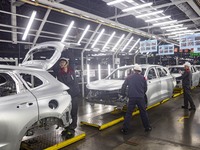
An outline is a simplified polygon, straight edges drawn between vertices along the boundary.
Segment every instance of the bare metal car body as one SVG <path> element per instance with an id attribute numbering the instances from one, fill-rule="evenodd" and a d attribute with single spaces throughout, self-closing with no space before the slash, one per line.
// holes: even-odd
<path id="1" fill-rule="evenodd" d="M 56 125 L 59 127 L 66 127 L 70 125 L 71 119 L 70 110 L 71 112 L 71 97 L 67 91 L 69 88 L 57 80 L 50 74 L 46 70 L 50 68 L 59 58 L 63 49 L 64 49 L 65 45 L 59 42 L 47 42 L 38 45 L 30 50 L 26 56 L 21 66 L 12 66 L 0 65 L 0 128 L 1 126 L 0 135 L 0 150 L 16 150 L 20 149 L 20 145 L 23 138 L 29 135 L 33 135 L 33 133 L 42 128 L 47 129 L 52 126 Z M 49 52 L 53 55 L 47 60 L 39 60 L 39 55 L 43 53 Z M 33 58 L 33 60 L 29 58 Z"/>
<path id="2" fill-rule="evenodd" d="M 184 71 L 184 66 L 182 65 L 176 65 L 174 66 L 170 66 L 168 67 L 170 72 L 172 75 L 172 76 L 176 78 L 177 82 L 176 88 L 182 88 L 182 83 L 181 79 L 179 79 L 177 78 L 181 76 L 181 73 L 179 73 Z M 192 75 L 192 81 L 191 86 L 194 87 L 198 86 L 199 85 L 200 77 L 200 71 L 198 71 L 198 69 L 194 66 L 192 65 L 190 68 Z"/>
<path id="3" fill-rule="evenodd" d="M 131 66 L 127 66 L 121 67 L 113 71 L 109 76 L 102 80 L 94 81 L 88 84 L 87 87 L 89 89 L 88 100 L 89 102 L 94 103 L 99 103 L 107 105 L 111 105 L 120 106 L 124 105 L 128 102 L 127 101 L 119 99 L 119 96 L 121 89 L 123 83 L 128 74 L 129 74 L 133 71 L 134 65 L 129 65 Z M 141 73 L 147 80 L 148 89 L 146 94 L 147 96 L 148 101 L 148 105 L 151 105 L 163 100 L 172 96 L 174 87 L 176 85 L 176 81 L 174 79 L 170 74 L 167 68 L 157 65 L 150 65 L 145 64 L 141 65 L 142 69 L 142 73 Z"/>

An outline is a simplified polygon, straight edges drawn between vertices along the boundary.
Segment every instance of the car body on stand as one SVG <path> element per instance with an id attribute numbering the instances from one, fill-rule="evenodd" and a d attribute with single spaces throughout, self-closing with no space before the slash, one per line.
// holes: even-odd
<path id="1" fill-rule="evenodd" d="M 19 150 L 21 142 L 25 139 L 34 135 L 37 131 L 42 129 L 47 130 L 51 127 L 66 127 L 70 125 L 71 119 L 70 110 L 71 112 L 71 97 L 66 90 L 70 89 L 65 85 L 57 80 L 46 70 L 52 67 L 60 57 L 62 52 L 65 48 L 69 46 L 64 44 L 60 42 L 46 42 L 37 45 L 31 49 L 27 54 L 22 64 L 18 66 L 0 65 L 0 128 L 1 126 L 0 134 L 0 150 Z M 43 57 L 46 54 L 51 54 L 47 59 Z"/>
<path id="2" fill-rule="evenodd" d="M 127 104 L 127 98 L 125 99 L 121 99 L 120 96 L 122 84 L 123 84 L 127 76 L 133 72 L 134 66 L 135 65 L 128 65 L 130 66 L 126 66 L 120 67 L 116 69 L 108 76 L 104 79 L 95 81 L 88 83 L 86 87 L 89 91 L 87 98 L 87 101 L 91 103 L 97 103 L 106 105 L 123 106 Z M 174 78 L 170 74 L 168 69 L 162 66 L 158 65 L 154 65 L 142 64 L 141 66 L 142 70 L 141 74 L 147 79 L 147 82 L 148 88 L 146 93 L 148 101 L 148 105 L 151 105 L 161 101 L 167 98 L 171 98 L 173 93 L 173 90 L 176 85 L 176 82 Z"/>
<path id="3" fill-rule="evenodd" d="M 176 89 L 177 88 L 182 88 L 182 83 L 181 79 L 177 78 L 181 76 L 181 72 L 184 72 L 184 65 L 175 65 L 173 66 L 169 66 L 168 68 L 173 77 L 175 77 L 177 81 Z M 194 87 L 198 86 L 199 85 L 200 77 L 200 71 L 198 71 L 198 70 L 195 66 L 191 65 L 190 69 L 192 74 L 192 81 L 191 86 Z"/>

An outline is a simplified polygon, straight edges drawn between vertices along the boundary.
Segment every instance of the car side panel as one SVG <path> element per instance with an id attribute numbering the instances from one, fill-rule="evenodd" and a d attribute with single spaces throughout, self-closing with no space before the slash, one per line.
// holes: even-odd
<path id="1" fill-rule="evenodd" d="M 0 97 L 0 125 L 3 130 L 0 130 L 0 137 L 1 145 L 6 145 L 11 149 L 19 149 L 20 143 L 21 140 L 27 130 L 28 127 L 38 120 L 38 110 L 37 103 L 35 98 L 29 91 L 25 91 L 25 92 L 20 93 L 3 97 Z M 9 146 L 6 144 L 10 143 Z"/>

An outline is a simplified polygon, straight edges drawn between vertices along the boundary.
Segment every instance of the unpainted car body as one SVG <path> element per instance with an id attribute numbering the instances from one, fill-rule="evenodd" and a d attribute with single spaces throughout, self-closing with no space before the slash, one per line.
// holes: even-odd
<path id="1" fill-rule="evenodd" d="M 0 135 L 0 150 L 16 150 L 20 149 L 21 142 L 25 136 L 30 136 L 34 134 L 37 130 L 42 128 L 47 129 L 52 126 L 57 125 L 57 127 L 66 127 L 70 125 L 71 119 L 70 110 L 71 112 L 71 97 L 66 90 L 70 89 L 65 85 L 54 78 L 51 74 L 46 71 L 48 69 L 58 60 L 65 45 L 59 42 L 47 42 L 38 45 L 30 50 L 21 66 L 12 66 L 0 65 L 0 128 L 1 126 Z M 46 60 L 38 60 L 40 54 L 49 51 L 51 48 L 53 56 Z M 33 59 L 32 61 L 30 58 L 31 56 Z M 37 54 L 39 51 L 39 55 Z"/>
<path id="2" fill-rule="evenodd" d="M 174 66 L 170 66 L 168 67 L 170 72 L 172 75 L 173 76 L 176 78 L 177 82 L 176 88 L 182 88 L 182 83 L 181 79 L 179 79 L 177 78 L 181 76 L 181 73 L 179 73 L 184 71 L 184 65 L 176 65 Z M 198 69 L 194 66 L 192 65 L 190 68 L 192 75 L 192 81 L 191 86 L 194 87 L 198 86 L 199 85 L 200 77 L 200 71 L 198 71 Z"/>
<path id="3" fill-rule="evenodd" d="M 127 66 L 121 67 L 113 71 L 109 76 L 102 80 L 94 81 L 88 84 L 87 87 L 89 89 L 88 100 L 89 102 L 94 103 L 99 103 L 103 104 L 119 106 L 124 105 L 128 102 L 125 100 L 120 99 L 119 96 L 121 89 L 123 83 L 124 83 L 125 79 L 128 75 L 132 73 L 134 66 L 135 65 L 131 65 Z M 172 97 L 174 86 L 175 88 L 176 82 L 174 79 L 170 74 L 167 68 L 157 65 L 150 65 L 144 64 L 140 66 L 142 67 L 142 72 L 141 74 L 147 79 L 147 81 L 148 89 L 146 94 L 147 96 L 148 101 L 148 105 L 151 105 L 156 103 L 166 98 Z"/>

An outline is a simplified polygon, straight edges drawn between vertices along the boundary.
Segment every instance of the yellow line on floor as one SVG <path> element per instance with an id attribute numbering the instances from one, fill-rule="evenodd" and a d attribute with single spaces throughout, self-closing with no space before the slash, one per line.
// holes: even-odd
<path id="1" fill-rule="evenodd" d="M 184 117 L 180 117 L 178 120 L 178 122 L 181 122 L 182 123 L 184 119 L 188 119 L 190 117 L 188 116 L 182 116 Z"/>
<path id="2" fill-rule="evenodd" d="M 83 133 L 79 135 L 67 140 L 57 144 L 48 148 L 44 149 L 45 150 L 57 150 L 67 146 L 80 140 L 84 138 L 85 138 L 86 134 L 84 133 Z"/>

